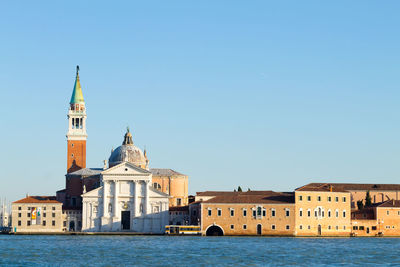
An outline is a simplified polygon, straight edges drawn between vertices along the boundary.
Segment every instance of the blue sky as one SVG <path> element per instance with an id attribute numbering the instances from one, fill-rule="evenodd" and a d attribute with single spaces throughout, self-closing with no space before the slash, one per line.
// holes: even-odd
<path id="1" fill-rule="evenodd" d="M 75 65 L 80 64 L 80 76 L 88 114 L 87 167 L 101 167 L 103 159 L 108 159 L 111 149 L 121 145 L 127 124 L 131 128 L 136 146 L 147 148 L 151 167 L 170 168 L 189 175 L 189 193 L 204 190 L 231 190 L 239 185 L 244 188 L 288 191 L 309 182 L 325 182 L 399 183 L 400 172 L 399 79 L 400 18 L 398 12 L 400 5 L 397 1 L 115 1 L 40 1 L 11 1 L 0 3 L 0 59 L 1 117 L 0 146 L 1 177 L 0 196 L 14 201 L 28 194 L 52 194 L 65 187 L 67 112 L 75 77 Z"/>

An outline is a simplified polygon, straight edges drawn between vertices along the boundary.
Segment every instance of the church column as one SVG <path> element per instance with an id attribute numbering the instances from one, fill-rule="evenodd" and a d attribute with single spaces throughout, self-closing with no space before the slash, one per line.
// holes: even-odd
<path id="1" fill-rule="evenodd" d="M 138 189 L 139 185 L 138 181 L 134 181 L 134 205 L 133 203 L 134 207 L 134 216 L 137 217 L 139 216 L 139 209 L 140 207 L 138 201 L 139 187 Z"/>
<path id="2" fill-rule="evenodd" d="M 103 180 L 103 216 L 106 217 L 110 217 L 108 206 L 108 196 L 110 189 L 110 185 L 109 181 L 105 180 L 104 182 Z"/>
<path id="3" fill-rule="evenodd" d="M 150 195 L 149 188 L 149 181 L 145 181 L 145 214 L 147 214 L 151 213 L 150 210 L 149 195 Z"/>
<path id="4" fill-rule="evenodd" d="M 118 195 L 119 184 L 118 180 L 114 180 L 114 202 L 113 211 L 114 217 L 118 217 L 118 208 L 117 210 L 118 204 Z"/>

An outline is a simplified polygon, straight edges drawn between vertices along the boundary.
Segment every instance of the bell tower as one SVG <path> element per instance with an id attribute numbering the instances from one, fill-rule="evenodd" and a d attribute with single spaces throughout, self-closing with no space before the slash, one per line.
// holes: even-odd
<path id="1" fill-rule="evenodd" d="M 67 174 L 83 168 L 86 168 L 86 142 L 87 138 L 86 125 L 86 109 L 79 78 L 79 66 L 77 66 L 76 71 L 76 78 L 74 87 L 72 95 L 70 102 L 68 114 L 68 131 L 66 136 L 67 138 Z"/>

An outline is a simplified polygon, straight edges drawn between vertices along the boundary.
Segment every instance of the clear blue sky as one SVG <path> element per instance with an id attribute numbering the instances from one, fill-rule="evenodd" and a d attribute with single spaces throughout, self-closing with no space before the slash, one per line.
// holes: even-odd
<path id="1" fill-rule="evenodd" d="M 394 1 L 181 1 L 11 1 L 0 3 L 0 49 L 1 127 L 0 136 L 1 154 L 0 196 L 15 200 L 30 194 L 52 194 L 65 187 L 67 111 L 74 83 L 76 64 L 81 66 L 80 76 L 88 114 L 87 167 L 101 167 L 103 159 L 108 159 L 111 148 L 121 145 L 127 124 L 132 129 L 135 144 L 142 148 L 147 147 L 151 167 L 170 168 L 189 175 L 189 193 L 204 190 L 231 190 L 239 185 L 246 189 L 290 190 L 309 182 L 325 182 L 400 183 L 400 126 L 399 122 L 400 38 L 400 2 Z"/>

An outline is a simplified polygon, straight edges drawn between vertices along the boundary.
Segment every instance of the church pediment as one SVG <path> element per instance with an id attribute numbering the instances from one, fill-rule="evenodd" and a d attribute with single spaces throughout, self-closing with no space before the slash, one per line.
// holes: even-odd
<path id="1" fill-rule="evenodd" d="M 131 163 L 127 162 L 124 162 L 105 170 L 101 173 L 103 176 L 108 175 L 120 175 L 139 176 L 147 176 L 151 175 L 151 172 L 145 169 L 143 169 Z"/>
<path id="2" fill-rule="evenodd" d="M 102 195 L 103 187 L 101 187 L 103 186 L 99 187 L 95 189 L 88 192 L 82 194 L 82 197 L 100 197 Z"/>

